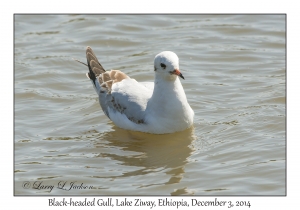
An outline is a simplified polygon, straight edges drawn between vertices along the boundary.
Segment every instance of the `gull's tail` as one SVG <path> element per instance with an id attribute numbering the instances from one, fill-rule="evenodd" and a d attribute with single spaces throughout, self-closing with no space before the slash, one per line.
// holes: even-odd
<path id="1" fill-rule="evenodd" d="M 101 74 L 105 72 L 105 70 L 99 62 L 97 58 L 92 49 L 88 46 L 86 49 L 86 53 L 87 61 L 89 69 L 89 73 L 87 74 L 88 76 L 93 82 L 95 85 L 95 79 Z"/>
<path id="2" fill-rule="evenodd" d="M 94 85 L 96 86 L 95 79 L 96 81 L 96 77 L 97 77 L 101 74 L 105 72 L 105 70 L 99 62 L 97 58 L 92 49 L 88 46 L 87 45 L 86 52 L 87 64 L 84 63 L 78 60 L 74 59 L 76 61 L 87 66 L 88 66 L 89 70 L 90 71 L 86 74 L 88 78 L 92 80 Z"/>

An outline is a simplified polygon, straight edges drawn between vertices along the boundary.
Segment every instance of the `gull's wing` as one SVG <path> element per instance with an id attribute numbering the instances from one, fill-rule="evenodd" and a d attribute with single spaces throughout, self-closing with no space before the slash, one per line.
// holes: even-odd
<path id="1" fill-rule="evenodd" d="M 142 84 L 133 79 L 128 78 L 121 81 L 113 84 L 110 92 L 102 87 L 102 88 L 99 92 L 99 98 L 100 104 L 103 110 L 109 118 L 113 121 L 118 119 L 113 119 L 112 115 L 119 113 L 126 116 L 129 120 L 137 124 L 145 123 L 145 111 L 149 100 L 152 95 L 153 91 Z"/>
<path id="2" fill-rule="evenodd" d="M 89 69 L 88 77 L 93 81 L 93 82 L 95 86 L 95 81 L 98 76 L 103 73 L 106 72 L 98 60 L 92 49 L 88 46 L 86 49 L 86 56 Z"/>
<path id="3" fill-rule="evenodd" d="M 105 71 L 91 48 L 87 47 L 86 51 L 86 55 L 89 69 L 89 73 L 87 73 L 88 78 L 91 80 L 99 97 L 99 101 L 102 108 L 105 114 L 113 121 L 112 116 L 113 115 L 118 113 L 125 116 L 131 121 L 137 124 L 145 123 L 145 116 L 144 112 L 146 108 L 148 101 L 152 95 L 153 91 L 154 84 L 149 82 L 143 83 L 139 83 L 134 79 L 132 79 L 124 73 L 117 70 Z"/>

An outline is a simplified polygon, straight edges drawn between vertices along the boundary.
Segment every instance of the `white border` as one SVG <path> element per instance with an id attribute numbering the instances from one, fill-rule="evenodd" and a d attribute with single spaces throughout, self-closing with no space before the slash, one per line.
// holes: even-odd
<path id="1" fill-rule="evenodd" d="M 123 1 L 76 1 L 59 1 L 55 0 L 47 2 L 27 0 L 25 1 L 3 2 L 0 15 L 2 56 L 1 63 L 1 95 L 2 99 L 1 108 L 1 130 L 3 133 L 1 140 L 1 182 L 1 206 L 28 207 L 32 209 L 41 209 L 53 208 L 48 206 L 48 199 L 51 197 L 13 197 L 13 190 L 13 95 L 13 14 L 16 13 L 118 13 L 287 13 L 287 87 L 287 147 L 288 145 L 287 164 L 287 197 L 217 197 L 221 200 L 250 200 L 252 205 L 250 209 L 283 209 L 297 206 L 298 197 L 297 195 L 298 189 L 299 165 L 298 152 L 300 139 L 296 132 L 299 128 L 299 124 L 296 120 L 299 115 L 299 97 L 300 93 L 299 80 L 299 64 L 295 63 L 299 60 L 298 46 L 299 47 L 299 18 L 298 4 L 294 1 L 259 1 L 255 0 L 249 1 L 206 1 L 172 0 L 132 1 L 127 0 Z M 146 200 L 157 200 L 159 197 L 141 197 Z M 211 200 L 215 197 L 197 197 L 203 200 Z M 84 199 L 84 197 L 75 197 L 77 200 Z M 193 197 L 184 197 L 184 199 L 189 199 Z M 147 206 L 143 209 L 150 209 Z"/>

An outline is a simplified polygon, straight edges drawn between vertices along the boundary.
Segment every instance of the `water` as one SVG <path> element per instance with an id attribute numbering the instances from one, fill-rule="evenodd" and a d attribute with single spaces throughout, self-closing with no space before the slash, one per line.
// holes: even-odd
<path id="1" fill-rule="evenodd" d="M 15 38 L 15 60 L 14 83 L 15 96 L 14 191 L 15 195 L 285 195 L 286 191 L 286 51 L 286 24 L 284 15 L 14 15 Z M 153 65 L 154 56 L 161 51 L 170 50 L 175 52 L 180 60 L 180 68 L 186 80 L 181 80 L 189 102 L 195 113 L 194 126 L 188 130 L 172 134 L 158 135 L 129 131 L 117 127 L 105 116 L 100 107 L 97 96 L 90 82 L 85 75 L 87 68 L 71 59 L 73 58 L 85 61 L 85 46 L 91 46 L 105 69 L 119 69 L 139 81 L 150 81 L 154 80 Z M 73 185 L 85 186 L 85 189 L 68 188 Z"/>

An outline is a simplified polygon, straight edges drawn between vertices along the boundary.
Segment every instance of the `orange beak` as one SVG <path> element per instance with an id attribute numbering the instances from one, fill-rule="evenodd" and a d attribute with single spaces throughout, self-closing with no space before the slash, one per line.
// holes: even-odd
<path id="1" fill-rule="evenodd" d="M 183 79 L 184 79 L 183 75 L 181 73 L 178 69 L 176 69 L 171 73 L 174 74 L 182 78 Z"/>

